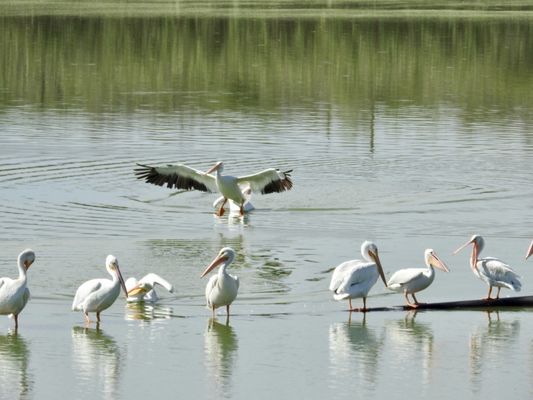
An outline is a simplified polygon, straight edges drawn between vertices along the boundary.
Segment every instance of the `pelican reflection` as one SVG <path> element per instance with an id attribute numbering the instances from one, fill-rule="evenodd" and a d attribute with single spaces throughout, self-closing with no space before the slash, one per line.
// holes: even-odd
<path id="1" fill-rule="evenodd" d="M 127 303 L 125 310 L 125 320 L 134 320 L 149 321 L 157 319 L 159 320 L 164 319 L 170 319 L 173 314 L 173 309 L 170 307 L 158 304 L 152 303 L 141 302 L 139 303 Z"/>
<path id="2" fill-rule="evenodd" d="M 348 323 L 335 323 L 330 325 L 329 332 L 329 351 L 331 375 L 335 389 L 342 388 L 351 392 L 350 388 L 346 387 L 346 383 L 349 382 L 353 385 L 353 389 L 361 390 L 363 388 L 373 390 L 376 386 L 378 375 L 378 364 L 381 350 L 384 340 L 382 333 L 378 333 L 375 328 L 368 327 L 366 323 L 366 314 L 363 314 L 361 320 L 353 322 L 351 318 L 352 314 L 350 311 Z"/>
<path id="3" fill-rule="evenodd" d="M 211 381 L 215 386 L 216 394 L 222 397 L 228 397 L 231 393 L 231 376 L 236 360 L 238 345 L 238 338 L 233 329 L 229 324 L 229 319 L 227 319 L 225 324 L 220 323 L 214 318 L 209 319 L 204 339 L 205 355 L 205 364 Z"/>
<path id="4" fill-rule="evenodd" d="M 119 384 L 121 369 L 121 352 L 115 341 L 112 337 L 105 334 L 97 325 L 96 329 L 76 326 L 72 328 L 72 354 L 74 371 L 78 375 L 76 380 L 80 385 L 79 390 L 85 393 L 94 393 L 94 398 L 115 399 L 120 397 L 119 388 Z M 94 390 L 99 390 L 95 394 Z"/>
<path id="5" fill-rule="evenodd" d="M 0 398 L 4 399 L 13 398 L 25 399 L 30 398 L 33 383 L 30 374 L 28 373 L 29 357 L 29 351 L 25 340 L 16 332 L 5 335 L 0 335 Z"/>
<path id="6" fill-rule="evenodd" d="M 393 359 L 404 368 L 408 368 L 415 372 L 420 371 L 422 375 L 422 383 L 429 384 L 431 380 L 431 373 L 433 368 L 434 338 L 433 332 L 430 325 L 416 321 L 415 318 L 417 314 L 417 310 L 411 310 L 403 318 L 396 320 L 388 321 L 386 325 L 386 334 L 389 341 L 395 354 Z"/>
<path id="7" fill-rule="evenodd" d="M 501 321 L 499 311 L 486 311 L 487 323 L 479 324 L 473 331 L 470 336 L 469 349 L 469 355 L 471 379 L 475 387 L 476 391 L 481 389 L 483 382 L 482 374 L 484 370 L 483 366 L 492 365 L 502 365 L 504 359 L 508 357 L 511 347 L 517 340 L 520 330 L 520 321 L 516 319 L 512 321 Z"/>

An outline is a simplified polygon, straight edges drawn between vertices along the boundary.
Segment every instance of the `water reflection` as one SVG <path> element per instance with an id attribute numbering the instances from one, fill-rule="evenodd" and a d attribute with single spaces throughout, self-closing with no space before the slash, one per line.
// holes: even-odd
<path id="1" fill-rule="evenodd" d="M 173 309 L 170 307 L 153 303 L 139 302 L 141 303 L 127 303 L 125 310 L 125 320 L 135 320 L 150 321 L 156 319 L 170 319 L 173 314 Z"/>
<path id="2" fill-rule="evenodd" d="M 348 323 L 336 323 L 331 325 L 329 329 L 329 342 L 330 374 L 334 387 L 339 390 L 347 390 L 349 393 L 351 388 L 355 388 L 360 392 L 362 388 L 368 391 L 373 391 L 376 386 L 379 374 L 379 367 L 380 351 L 384 342 L 384 338 L 382 333 L 377 332 L 375 328 L 367 326 L 365 313 L 360 321 L 352 322 L 352 314 L 350 311 Z M 345 384 L 350 381 L 350 385 Z"/>
<path id="3" fill-rule="evenodd" d="M 238 338 L 233 329 L 229 324 L 229 318 L 227 318 L 224 324 L 220 323 L 215 319 L 211 318 L 208 323 L 204 338 L 205 338 L 204 346 L 205 352 L 205 365 L 208 372 L 208 379 L 214 387 L 213 389 L 218 397 L 231 397 L 231 378 L 237 357 L 238 343 Z"/>
<path id="4" fill-rule="evenodd" d="M 490 373 L 492 368 L 498 368 L 498 366 L 503 365 L 511 353 L 510 349 L 517 340 L 520 330 L 520 321 L 516 319 L 512 321 L 501 321 L 499 311 L 486 311 L 487 324 L 481 324 L 471 333 L 469 343 L 469 354 L 470 374 L 473 390 L 478 393 L 482 388 L 483 378 L 483 373 Z"/>
<path id="5" fill-rule="evenodd" d="M 94 329 L 76 326 L 72 330 L 72 354 L 73 360 L 72 364 L 79 384 L 78 390 L 85 393 L 92 393 L 96 389 L 95 398 L 115 399 L 119 398 L 119 384 L 121 372 L 121 352 L 114 339 L 110 336 L 105 334 L 98 326 Z"/>
<path id="6" fill-rule="evenodd" d="M 31 376 L 28 372 L 29 356 L 29 351 L 25 340 L 17 333 L 13 333 L 0 336 L 0 398 L 5 399 L 13 398 L 24 399 L 31 398 L 32 388 L 33 384 Z"/>
<path id="7" fill-rule="evenodd" d="M 395 353 L 394 359 L 400 366 L 412 366 L 412 370 L 416 371 L 420 371 L 425 389 L 431 381 L 431 374 L 433 369 L 434 339 L 433 333 L 431 325 L 414 321 L 418 311 L 414 310 L 408 312 L 403 319 L 389 321 L 386 325 L 386 335 L 393 348 Z"/>

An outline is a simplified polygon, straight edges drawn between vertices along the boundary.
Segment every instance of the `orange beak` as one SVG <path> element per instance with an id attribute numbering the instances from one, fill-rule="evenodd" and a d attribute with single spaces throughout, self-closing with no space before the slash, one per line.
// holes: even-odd
<path id="1" fill-rule="evenodd" d="M 369 251 L 369 254 L 376 264 L 377 266 L 378 272 L 380 275 L 385 285 L 385 287 L 388 287 L 384 272 L 379 258 L 378 252 L 376 249 L 376 253 L 374 253 L 371 251 Z"/>
<path id="2" fill-rule="evenodd" d="M 226 260 L 226 257 L 222 256 L 217 256 L 208 266 L 201 275 L 200 277 L 202 278 L 216 267 L 222 263 Z"/>

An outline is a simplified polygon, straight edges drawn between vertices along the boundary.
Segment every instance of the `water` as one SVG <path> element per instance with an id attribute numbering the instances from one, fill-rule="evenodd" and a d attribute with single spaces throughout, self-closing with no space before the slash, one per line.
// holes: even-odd
<path id="1" fill-rule="evenodd" d="M 343 9 L 332 6 L 301 9 L 283 1 L 252 12 L 241 2 L 214 8 L 182 2 L 182 14 L 171 7 L 147 17 L 140 2 L 128 17 L 109 6 L 100 14 L 87 9 L 38 8 L 5 2 L 0 39 L 0 275 L 16 276 L 15 257 L 25 246 L 38 253 L 29 275 L 32 298 L 20 317 L 20 331 L 15 335 L 11 319 L 0 318 L 1 398 L 56 398 L 59 392 L 73 398 L 138 398 L 149 393 L 195 398 L 349 397 L 362 398 L 435 398 L 531 395 L 532 349 L 530 310 L 420 312 L 346 313 L 346 304 L 334 302 L 327 290 L 331 267 L 357 256 L 363 239 L 376 241 L 387 276 L 405 266 L 422 266 L 424 249 L 431 246 L 452 270 L 448 275 L 438 271 L 434 284 L 418 297 L 422 302 L 482 298 L 487 288 L 470 273 L 467 253 L 450 254 L 476 232 L 486 237 L 486 254 L 503 258 L 522 275 L 523 294 L 528 294 L 533 276 L 523 256 L 532 237 L 533 81 L 532 18 L 527 8 L 509 16 L 491 11 L 492 1 L 461 11 L 424 10 L 412 18 L 397 12 L 405 3 L 392 3 L 392 9 Z M 248 174 L 270 166 L 293 170 L 293 191 L 251 198 L 256 210 L 245 218 L 215 217 L 211 206 L 216 194 L 170 191 L 134 179 L 135 163 L 183 163 L 204 170 L 222 159 L 229 174 Z M 118 257 L 125 278 L 155 271 L 175 285 L 174 295 L 159 291 L 162 301 L 153 307 L 126 306 L 121 298 L 103 314 L 103 324 L 85 329 L 81 313 L 69 312 L 74 292 L 83 280 L 105 276 L 104 259 L 110 253 Z M 238 252 L 232 270 L 242 281 L 229 323 L 221 310 L 214 322 L 204 304 L 205 280 L 198 277 L 220 248 L 229 244 Z M 370 306 L 402 304 L 402 296 L 388 293 L 378 282 L 368 301 Z"/>

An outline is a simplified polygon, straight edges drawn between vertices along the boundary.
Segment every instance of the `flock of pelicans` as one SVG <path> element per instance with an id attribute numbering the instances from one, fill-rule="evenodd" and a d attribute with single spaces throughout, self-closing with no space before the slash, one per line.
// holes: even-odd
<path id="1" fill-rule="evenodd" d="M 216 215 L 223 216 L 226 206 L 229 201 L 230 211 L 242 215 L 253 208 L 250 202 L 251 192 L 258 192 L 265 194 L 289 190 L 293 187 L 289 171 L 284 172 L 271 168 L 252 175 L 237 177 L 222 174 L 224 163 L 218 162 L 205 173 L 181 164 L 156 167 L 138 164 L 135 173 L 138 178 L 156 185 L 172 188 L 220 193 L 221 197 L 215 201 Z M 361 247 L 362 260 L 349 260 L 334 268 L 329 288 L 336 300 L 348 300 L 350 311 L 367 311 L 366 297 L 380 276 L 387 288 L 404 294 L 408 306 L 416 308 L 419 304 L 415 294 L 425 289 L 433 282 L 436 268 L 447 272 L 448 268 L 432 249 L 425 250 L 425 261 L 427 268 L 409 268 L 396 271 L 387 282 L 380 260 L 377 247 L 373 242 L 365 241 Z M 76 291 L 71 310 L 82 311 L 88 325 L 91 321 L 88 313 L 96 313 L 96 319 L 100 323 L 100 313 L 111 306 L 123 290 L 129 302 L 156 302 L 158 297 L 154 287 L 159 284 L 172 293 L 172 285 L 156 274 L 150 273 L 138 281 L 133 277 L 124 282 L 116 256 L 108 255 L 106 261 L 106 268 L 112 279 L 94 279 L 84 282 Z M 489 289 L 486 299 L 490 301 L 493 287 L 497 288 L 497 299 L 502 287 L 518 291 L 522 288 L 519 277 L 505 262 L 493 257 L 479 257 L 485 243 L 481 236 L 475 234 L 469 241 L 457 249 L 454 254 L 469 245 L 473 245 L 470 263 L 473 273 L 487 284 Z M 208 280 L 205 293 L 208 308 L 212 310 L 214 318 L 216 308 L 225 307 L 229 316 L 230 306 L 237 296 L 239 285 L 238 278 L 228 273 L 227 269 L 235 257 L 235 251 L 229 247 L 224 247 L 202 273 L 202 278 L 217 267 L 219 271 Z M 27 284 L 27 271 L 35 260 L 35 253 L 29 248 L 18 255 L 19 276 L 15 279 L 0 278 L 0 314 L 12 316 L 18 329 L 18 316 L 31 296 Z M 354 308 L 351 301 L 362 297 L 363 308 Z M 533 240 L 526 253 L 526 259 L 533 254 Z"/>

